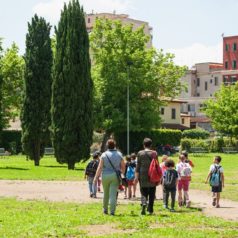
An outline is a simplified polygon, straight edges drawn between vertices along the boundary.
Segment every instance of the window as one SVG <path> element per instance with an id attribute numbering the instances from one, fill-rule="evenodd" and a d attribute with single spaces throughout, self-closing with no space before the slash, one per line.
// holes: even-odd
<path id="1" fill-rule="evenodd" d="M 200 93 L 197 93 L 197 97 L 200 97 Z"/>
<path id="2" fill-rule="evenodd" d="M 213 81 L 211 78 L 210 81 L 211 85 Z"/>
<path id="3" fill-rule="evenodd" d="M 229 77 L 228 76 L 224 76 L 223 78 L 223 82 L 226 86 L 229 82 Z"/>
<path id="4" fill-rule="evenodd" d="M 197 85 L 199 88 L 200 84 L 200 78 L 197 78 Z"/>
<path id="5" fill-rule="evenodd" d="M 183 117 L 182 119 L 182 124 L 186 123 L 185 122 L 185 119 Z"/>
<path id="6" fill-rule="evenodd" d="M 208 83 L 206 81 L 205 83 L 205 91 L 207 91 L 208 87 Z"/>
<path id="7" fill-rule="evenodd" d="M 231 76 L 231 84 L 235 84 L 237 81 L 237 76 Z"/>
<path id="8" fill-rule="evenodd" d="M 164 108 L 161 108 L 161 115 L 164 115 Z"/>
<path id="9" fill-rule="evenodd" d="M 237 49 L 237 44 L 235 43 L 233 43 L 233 51 L 236 51 Z"/>
<path id="10" fill-rule="evenodd" d="M 237 65 L 236 64 L 236 60 L 233 60 L 232 63 L 232 69 L 236 69 Z"/>
<path id="11" fill-rule="evenodd" d="M 188 104 L 188 112 L 195 112 L 195 104 Z"/>
<path id="12" fill-rule="evenodd" d="M 89 17 L 88 19 L 88 23 L 91 23 L 91 19 Z"/>
<path id="13" fill-rule="evenodd" d="M 176 109 L 172 108 L 172 112 L 171 110 L 172 114 L 171 117 L 172 119 L 176 119 Z"/>
<path id="14" fill-rule="evenodd" d="M 214 85 L 217 86 L 218 86 L 218 77 L 215 77 Z"/>
<path id="15" fill-rule="evenodd" d="M 226 48 L 225 46 L 227 52 L 229 49 L 229 44 L 226 44 Z"/>
<path id="16" fill-rule="evenodd" d="M 225 69 L 228 69 L 228 61 L 226 61 L 225 64 Z"/>

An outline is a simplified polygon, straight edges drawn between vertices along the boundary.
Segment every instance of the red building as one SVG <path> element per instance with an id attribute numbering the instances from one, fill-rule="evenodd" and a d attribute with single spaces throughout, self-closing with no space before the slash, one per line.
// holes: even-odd
<path id="1" fill-rule="evenodd" d="M 227 75 L 224 75 L 223 77 L 223 81 L 225 84 L 229 83 L 233 83 L 237 81 L 238 77 L 237 68 L 238 70 L 238 36 L 230 36 L 228 37 L 223 37 L 223 65 L 225 72 L 227 69 Z"/>

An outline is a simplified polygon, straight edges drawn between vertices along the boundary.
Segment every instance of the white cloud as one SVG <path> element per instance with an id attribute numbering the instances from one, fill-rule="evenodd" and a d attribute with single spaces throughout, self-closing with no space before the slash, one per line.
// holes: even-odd
<path id="1" fill-rule="evenodd" d="M 95 12 L 112 12 L 115 10 L 120 13 L 122 13 L 128 10 L 129 9 L 133 8 L 133 4 L 135 0 L 81 0 L 79 4 L 83 5 L 84 9 L 87 13 L 92 12 L 92 10 Z M 33 12 L 38 14 L 39 15 L 44 17 L 53 24 L 57 23 L 59 19 L 61 10 L 63 8 L 64 2 L 68 3 L 70 1 L 68 0 L 48 0 L 47 2 L 43 2 L 43 1 L 39 3 L 33 7 Z"/>
<path id="2" fill-rule="evenodd" d="M 195 43 L 192 45 L 184 48 L 176 49 L 168 49 L 164 51 L 169 52 L 175 54 L 175 60 L 173 61 L 179 65 L 186 65 L 190 67 L 196 63 L 209 62 L 215 62 L 222 63 L 222 56 L 223 54 L 222 43 L 212 46 L 207 46 L 199 43 Z"/>

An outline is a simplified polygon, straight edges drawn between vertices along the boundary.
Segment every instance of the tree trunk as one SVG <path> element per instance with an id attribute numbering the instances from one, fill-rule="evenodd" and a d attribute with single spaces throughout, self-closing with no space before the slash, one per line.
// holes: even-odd
<path id="1" fill-rule="evenodd" d="M 103 134 L 103 139 L 101 147 L 101 151 L 103 154 L 104 150 L 105 152 L 107 148 L 106 147 L 107 140 L 110 139 L 111 133 L 109 131 L 105 131 L 104 136 Z"/>
<path id="2" fill-rule="evenodd" d="M 40 162 L 39 164 L 40 160 L 36 160 L 35 158 L 34 163 L 34 165 L 37 166 L 41 165 L 40 164 Z"/>
<path id="3" fill-rule="evenodd" d="M 75 168 L 75 162 L 68 162 L 68 170 L 74 170 Z"/>
<path id="4" fill-rule="evenodd" d="M 39 141 L 35 141 L 34 148 L 34 164 L 35 166 L 39 166 L 40 164 L 40 142 Z"/>

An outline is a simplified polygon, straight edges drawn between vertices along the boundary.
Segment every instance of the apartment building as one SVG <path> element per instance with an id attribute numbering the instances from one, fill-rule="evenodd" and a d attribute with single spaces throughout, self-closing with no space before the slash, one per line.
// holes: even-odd
<path id="1" fill-rule="evenodd" d="M 96 19 L 99 18 L 104 18 L 114 20 L 120 20 L 123 24 L 127 25 L 132 24 L 134 29 L 136 29 L 142 26 L 144 26 L 144 33 L 150 37 L 148 42 L 147 45 L 148 48 L 152 47 L 152 41 L 153 37 L 152 34 L 152 30 L 153 30 L 151 26 L 149 26 L 149 23 L 144 21 L 137 20 L 135 19 L 129 18 L 129 15 L 125 14 L 116 14 L 115 12 L 113 13 L 93 13 L 87 14 L 85 15 L 85 19 L 87 30 L 90 33 L 92 30 Z"/>

